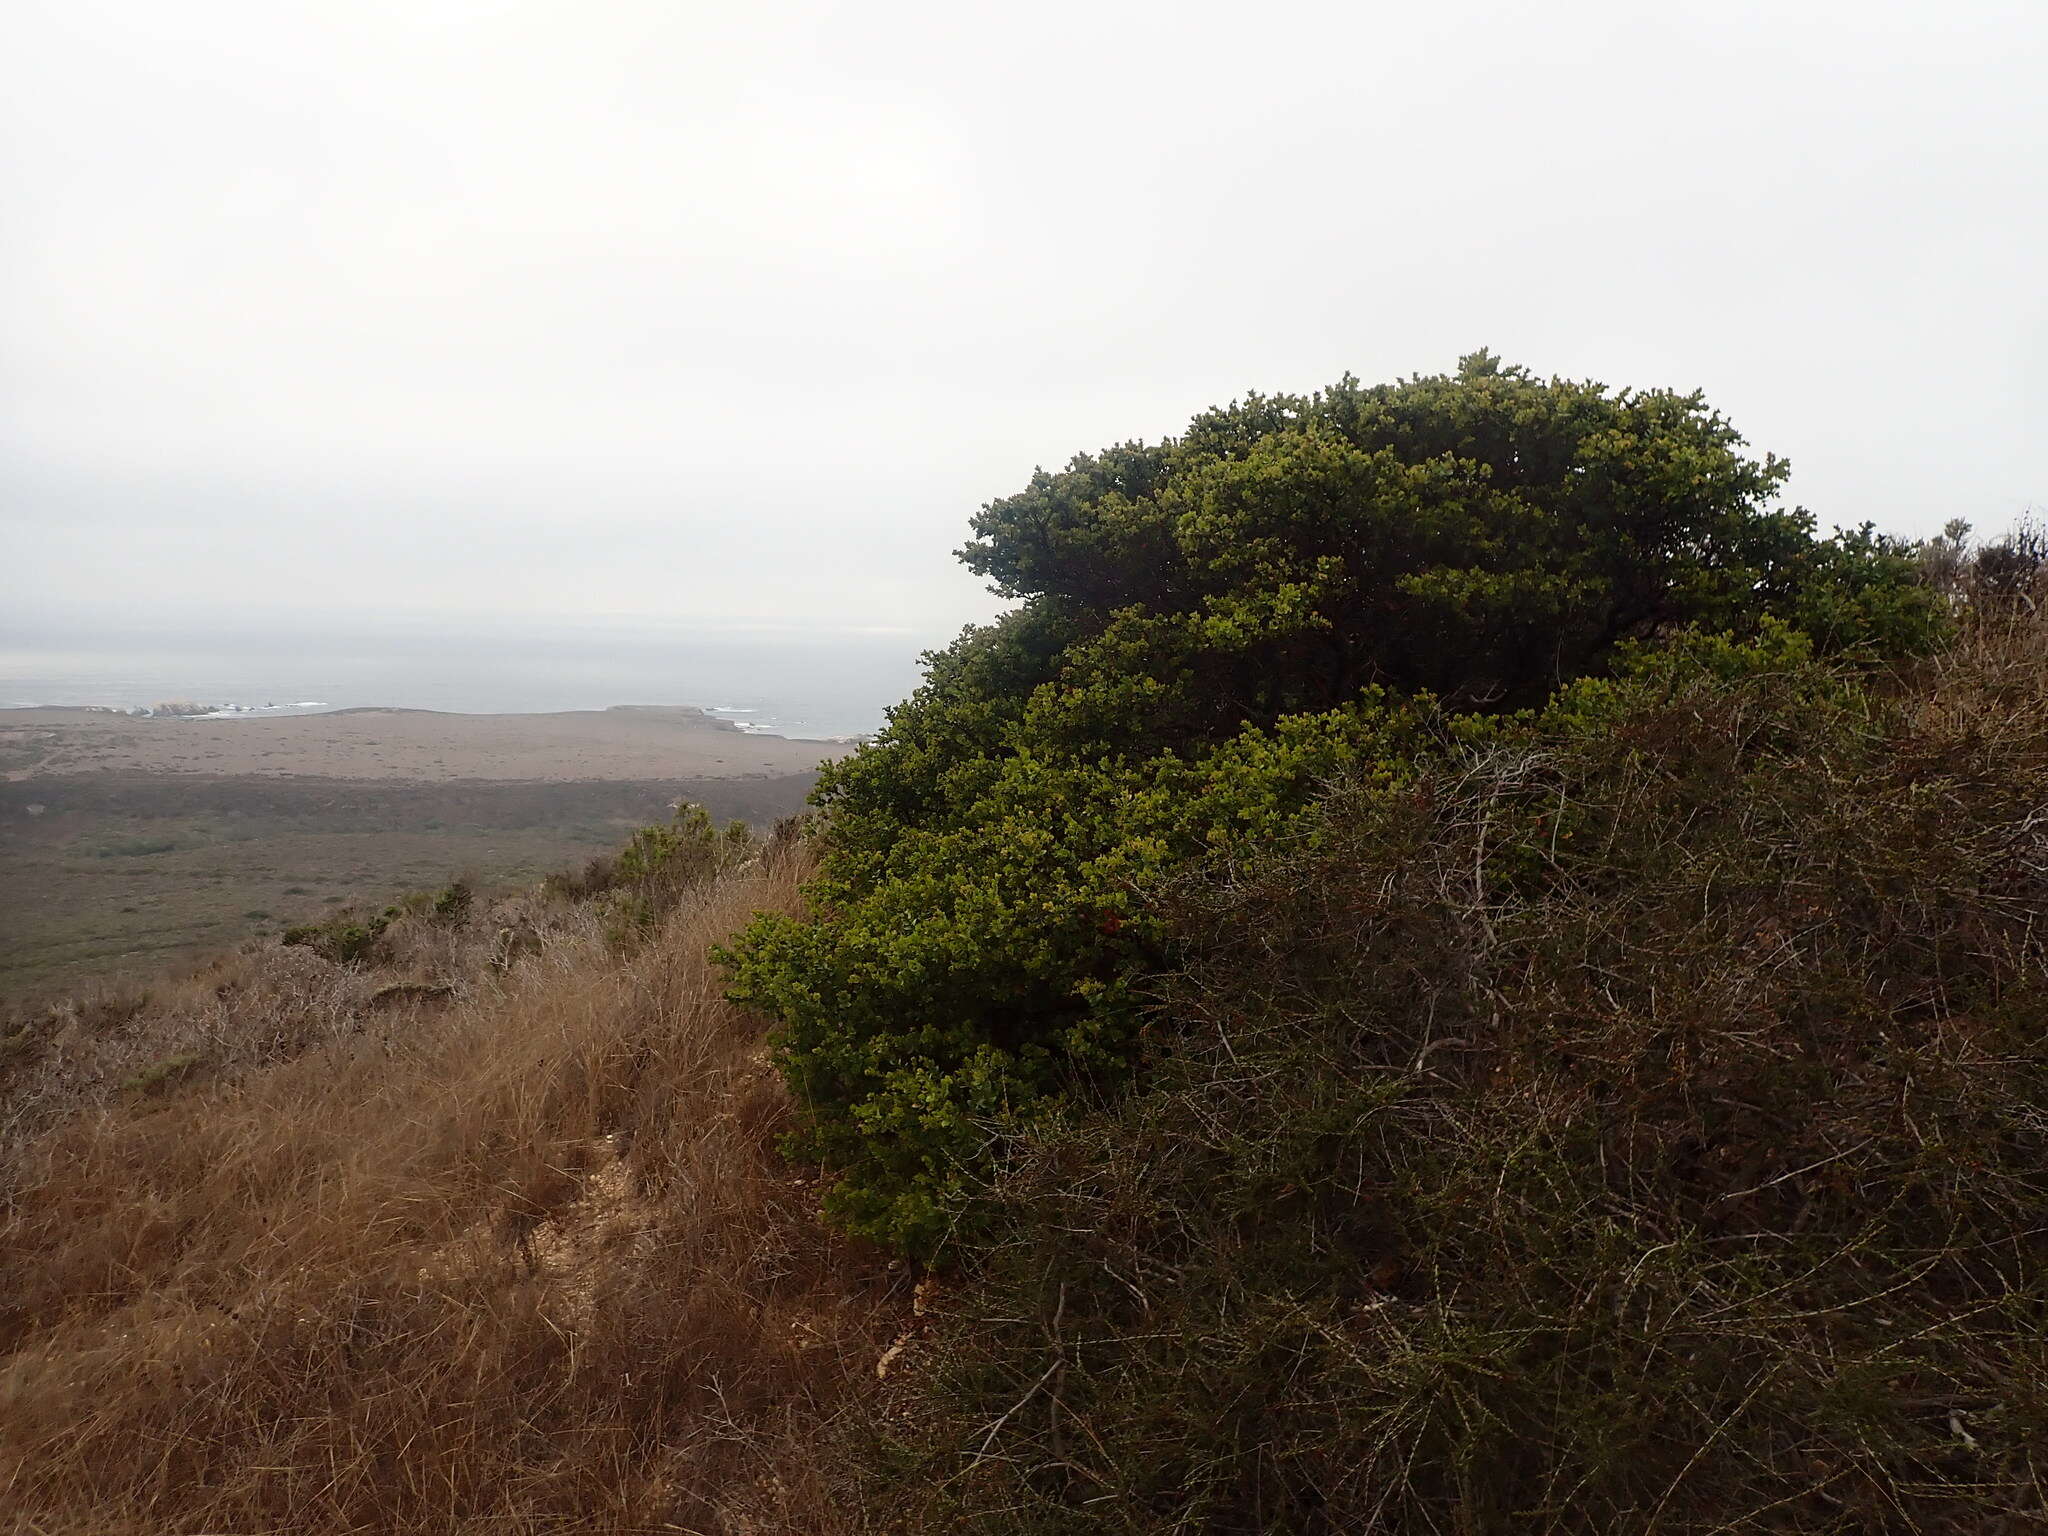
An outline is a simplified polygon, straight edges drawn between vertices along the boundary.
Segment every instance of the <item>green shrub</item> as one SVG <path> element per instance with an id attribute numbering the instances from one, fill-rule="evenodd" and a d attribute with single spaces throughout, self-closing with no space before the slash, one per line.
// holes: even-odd
<path id="1" fill-rule="evenodd" d="M 1145 1016 L 1138 1089 L 1043 1116 L 979 1195 L 989 1225 L 910 1386 L 875 1422 L 861 1504 L 887 1529 L 1004 1532 L 1883 1532 L 2035 1529 L 2048 1517 L 2038 1479 L 2048 1415 L 2048 864 L 2038 810 L 2048 799 L 2048 629 L 1981 673 L 1881 699 L 1782 630 L 1755 645 L 1699 640 L 1568 687 L 1535 719 L 1458 723 L 1403 781 L 1344 778 L 1287 839 L 1215 858 L 1158 895 L 1179 962 Z"/>
<path id="2" fill-rule="evenodd" d="M 1084 456 L 982 512 L 964 558 L 1022 606 L 929 659 L 928 681 L 874 742 L 826 770 L 815 798 L 828 815 L 825 859 L 806 921 L 764 917 L 728 951 L 735 996 L 779 1020 L 778 1056 L 807 1114 L 801 1149 L 843 1173 L 829 1204 L 857 1230 L 922 1249 L 937 1242 L 998 1118 L 1056 1098 L 1069 1082 L 1113 1080 L 1131 1061 L 1138 978 L 1165 959 L 1156 888 L 1200 854 L 1283 836 L 1323 780 L 1339 772 L 1403 782 L 1415 742 L 1438 721 L 1538 704 L 1563 679 L 1608 668 L 1619 647 L 1692 623 L 1750 633 L 1772 620 L 1828 650 L 1913 651 L 1933 642 L 1942 610 L 1907 554 L 1866 532 L 1821 541 L 1806 514 L 1770 508 L 1786 466 L 1743 458 L 1736 433 L 1696 397 L 1536 380 L 1481 353 L 1457 374 L 1367 390 L 1350 379 L 1314 397 L 1257 398 L 1198 417 L 1182 438 Z"/>
<path id="3" fill-rule="evenodd" d="M 365 918 L 346 913 L 338 914 L 322 922 L 288 926 L 279 940 L 283 946 L 304 946 L 338 964 L 351 964 L 370 957 L 389 925 L 401 913 L 399 908 L 394 907 Z"/>
<path id="4" fill-rule="evenodd" d="M 432 918 L 445 924 L 459 924 L 469 913 L 474 903 L 474 888 L 468 880 L 458 879 L 433 894 L 429 903 L 429 913 Z"/>
<path id="5" fill-rule="evenodd" d="M 467 879 L 459 879 L 436 891 L 412 891 L 373 915 L 361 916 L 345 910 L 320 922 L 289 925 L 279 938 L 282 945 L 307 947 L 341 965 L 372 958 L 381 939 L 393 923 L 405 917 L 442 925 L 461 925 L 475 904 L 474 888 Z M 345 898 L 330 895 L 324 901 L 340 904 Z M 267 912 L 246 915 L 268 917 Z"/>
<path id="6" fill-rule="evenodd" d="M 412 891 L 405 894 L 386 913 L 392 917 L 406 915 L 445 925 L 460 924 L 468 914 L 474 902 L 474 888 L 468 879 L 458 879 L 435 891 Z"/>
<path id="7" fill-rule="evenodd" d="M 602 904 L 613 943 L 627 946 L 643 937 L 694 888 L 752 856 L 752 835 L 744 822 L 735 820 L 720 830 L 702 806 L 679 801 L 670 821 L 636 830 L 617 854 L 604 861 L 592 860 L 580 885 Z M 565 894 L 568 887 L 557 876 L 556 891 Z"/>

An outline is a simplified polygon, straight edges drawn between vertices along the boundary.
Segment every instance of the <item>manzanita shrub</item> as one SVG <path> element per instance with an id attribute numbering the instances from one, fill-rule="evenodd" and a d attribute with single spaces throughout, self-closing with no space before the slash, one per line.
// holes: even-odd
<path id="1" fill-rule="evenodd" d="M 1568 680 L 1605 671 L 1619 649 L 1691 627 L 1743 635 L 1772 623 L 1826 652 L 1908 653 L 1933 641 L 1942 615 L 1906 552 L 1867 530 L 1820 539 L 1808 514 L 1774 504 L 1788 466 L 1745 456 L 1741 437 L 1698 396 L 1539 379 L 1481 352 L 1447 375 L 1367 388 L 1350 378 L 1311 397 L 1256 397 L 1199 415 L 1181 437 L 1084 455 L 980 512 L 962 559 L 1018 606 L 930 657 L 926 682 L 871 744 L 825 771 L 814 799 L 827 814 L 825 859 L 805 918 L 762 917 L 724 952 L 734 996 L 778 1021 L 777 1054 L 804 1111 L 799 1149 L 839 1174 L 828 1204 L 854 1230 L 924 1253 L 941 1243 L 1000 1128 L 1085 1080 L 1100 1088 L 1130 1069 L 1145 987 L 1170 945 L 1150 894 L 1193 861 L 1286 836 L 1331 777 L 1398 782 L 1455 721 L 1532 709 Z"/>

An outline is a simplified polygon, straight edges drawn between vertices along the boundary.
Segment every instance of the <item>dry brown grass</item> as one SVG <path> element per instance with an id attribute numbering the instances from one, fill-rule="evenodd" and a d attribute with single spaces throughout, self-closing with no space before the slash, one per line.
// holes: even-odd
<path id="1" fill-rule="evenodd" d="M 802 855 L 788 854 L 711 883 L 629 958 L 608 950 L 595 912 L 559 907 L 505 972 L 454 953 L 405 957 L 409 968 L 464 975 L 452 1002 L 388 1012 L 364 1003 L 365 977 L 335 969 L 328 1021 L 268 1061 L 250 1050 L 208 1078 L 98 1095 L 16 1151 L 0 1243 L 0 1521 L 20 1532 L 824 1531 L 837 1520 L 812 1453 L 816 1434 L 892 1337 L 911 1301 L 901 1273 L 820 1227 L 811 1194 L 773 1152 L 787 1106 L 752 1021 L 727 1005 L 705 951 L 756 911 L 794 904 Z M 220 1022 L 262 1032 L 262 1006 Z M 242 995 L 273 996 L 259 970 Z"/>

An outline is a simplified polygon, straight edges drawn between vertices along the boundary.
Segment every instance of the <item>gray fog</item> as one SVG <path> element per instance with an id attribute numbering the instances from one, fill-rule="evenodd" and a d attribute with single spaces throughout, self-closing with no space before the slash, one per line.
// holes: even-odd
<path id="1" fill-rule="evenodd" d="M 1791 497 L 1821 518 L 1921 536 L 1955 516 L 1995 529 L 2048 496 L 2040 427 L 2048 417 L 2048 7 L 2039 0 L 1583 0 L 1309 4 L 702 3 L 698 0 L 14 0 L 0 11 L 0 593 L 15 638 L 94 623 L 345 628 L 351 622 L 679 622 L 715 629 L 947 633 L 1000 607 L 951 557 L 975 508 L 1079 450 L 1175 432 L 1195 410 L 1244 394 L 1442 370 L 1482 345 L 1541 373 L 1702 390 L 1756 445 L 1792 460 Z"/>

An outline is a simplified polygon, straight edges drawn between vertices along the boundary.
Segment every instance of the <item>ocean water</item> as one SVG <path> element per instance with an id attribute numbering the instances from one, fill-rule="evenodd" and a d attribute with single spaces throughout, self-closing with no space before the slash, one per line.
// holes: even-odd
<path id="1" fill-rule="evenodd" d="M 804 738 L 837 738 L 870 734 L 883 724 L 885 711 L 919 685 L 922 652 L 946 644 L 950 636 L 862 631 L 728 631 L 612 624 L 451 632 L 399 624 L 347 633 L 97 631 L 53 637 L 0 633 L 0 706 L 95 705 L 127 709 L 184 699 L 267 714 L 372 706 L 492 713 L 598 709 L 631 703 L 702 707 L 748 729 Z"/>

